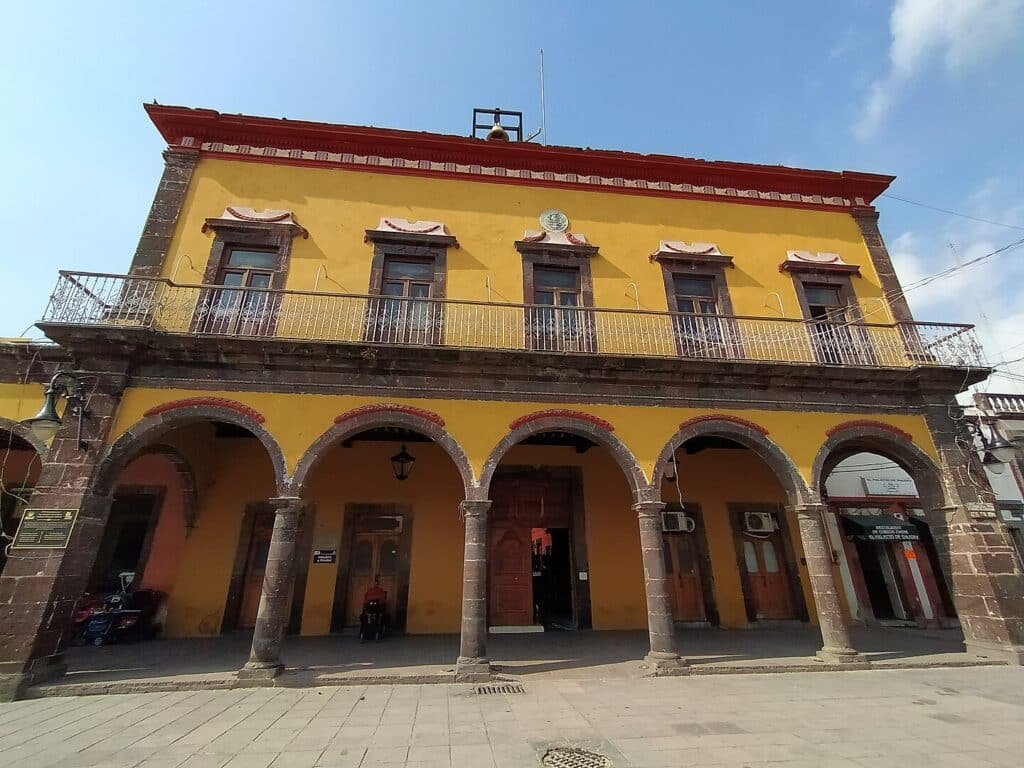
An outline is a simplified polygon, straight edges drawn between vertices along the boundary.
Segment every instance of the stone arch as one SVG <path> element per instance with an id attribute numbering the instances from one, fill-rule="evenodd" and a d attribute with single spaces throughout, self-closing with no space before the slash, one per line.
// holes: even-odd
<path id="1" fill-rule="evenodd" d="M 36 436 L 29 427 L 21 423 L 6 418 L 0 417 L 0 431 L 5 431 L 14 435 L 30 445 L 41 458 L 46 456 L 48 449 L 45 443 Z"/>
<path id="2" fill-rule="evenodd" d="M 932 458 L 913 442 L 912 436 L 904 431 L 882 422 L 860 420 L 839 424 L 828 431 L 826 440 L 817 453 L 812 466 L 812 490 L 820 499 L 825 497 L 825 481 L 837 464 L 855 454 L 865 452 L 878 454 L 894 461 L 913 478 L 920 498 L 927 507 L 934 509 L 945 505 L 945 494 L 942 484 L 942 473 Z"/>
<path id="3" fill-rule="evenodd" d="M 148 445 L 133 455 L 124 465 L 128 466 L 134 460 L 147 455 L 159 455 L 164 457 L 171 463 L 179 477 L 184 498 L 183 503 L 183 514 L 187 530 L 194 528 L 198 514 L 198 491 L 194 472 L 190 463 L 178 449 L 168 444 L 161 444 Z"/>
<path id="4" fill-rule="evenodd" d="M 394 404 L 379 404 L 357 408 L 344 413 L 335 418 L 334 425 L 320 436 L 305 452 L 298 463 L 291 481 L 288 495 L 300 495 L 311 472 L 332 447 L 349 438 L 369 429 L 381 427 L 397 427 L 412 430 L 429 438 L 444 450 L 454 462 L 462 480 L 467 494 L 475 487 L 475 478 L 472 466 L 463 448 L 444 428 L 445 421 L 438 415 L 428 410 Z"/>
<path id="5" fill-rule="evenodd" d="M 583 412 L 567 410 L 549 410 L 526 415 L 510 423 L 510 431 L 492 450 L 484 464 L 479 484 L 470 498 L 484 500 L 489 498 L 489 486 L 496 470 L 503 457 L 515 445 L 536 434 L 549 431 L 563 431 L 590 439 L 609 450 L 625 475 L 635 502 L 648 501 L 649 486 L 644 472 L 632 451 L 613 433 L 615 427 L 607 421 Z"/>
<path id="6" fill-rule="evenodd" d="M 733 440 L 754 452 L 771 468 L 786 492 L 790 505 L 807 504 L 813 497 L 794 462 L 775 442 L 768 438 L 768 431 L 754 422 L 723 414 L 715 414 L 691 419 L 680 424 L 678 430 L 661 451 L 655 465 L 651 485 L 651 492 L 660 499 L 661 482 L 671 458 L 684 443 L 693 438 L 711 436 Z"/>
<path id="7" fill-rule="evenodd" d="M 248 430 L 262 443 L 272 463 L 278 493 L 283 496 L 288 486 L 288 480 L 284 455 L 277 441 L 262 424 L 264 417 L 246 406 L 218 398 L 210 398 L 208 403 L 199 398 L 161 405 L 147 411 L 147 415 L 117 438 L 108 448 L 98 463 L 98 468 L 93 480 L 91 492 L 95 496 L 109 496 L 118 474 L 127 463 L 176 427 L 203 422 L 223 422 Z"/>

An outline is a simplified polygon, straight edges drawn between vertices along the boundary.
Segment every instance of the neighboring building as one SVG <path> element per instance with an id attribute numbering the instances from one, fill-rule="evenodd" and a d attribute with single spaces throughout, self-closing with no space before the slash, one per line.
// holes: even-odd
<path id="1" fill-rule="evenodd" d="M 1006 527 L 1016 547 L 1020 559 L 1024 564 L 1024 394 L 1011 394 L 977 393 L 974 397 L 974 405 L 965 411 L 966 418 L 977 427 L 974 431 L 974 445 L 987 459 L 984 464 L 987 478 L 994 492 L 1001 520 Z M 1007 452 L 1008 461 L 999 461 L 989 448 L 995 443 L 1001 443 Z"/>
<path id="2" fill-rule="evenodd" d="M 681 663 L 672 640 L 674 622 L 741 628 L 760 622 L 809 621 L 821 626 L 826 660 L 857 659 L 849 639 L 850 579 L 830 555 L 822 490 L 835 465 L 863 451 L 887 456 L 913 477 L 913 500 L 945 575 L 969 648 L 1022 660 L 1021 572 L 1005 532 L 994 524 L 990 490 L 961 480 L 975 456 L 962 452 L 954 396 L 988 374 L 971 327 L 913 322 L 870 205 L 893 178 L 865 173 L 816 171 L 251 117 L 152 104 L 146 110 L 167 142 L 166 168 L 134 258 L 124 274 L 61 273 L 39 328 L 59 346 L 0 346 L 0 404 L 13 449 L 26 453 L 35 437 L 23 424 L 55 370 L 74 371 L 88 401 L 80 447 L 72 414 L 28 474 L 17 470 L 6 484 L 34 488 L 32 525 L 7 562 L 0 585 L 0 668 L 10 692 L 54 672 L 67 643 L 70 610 L 84 589 L 100 589 L 122 570 L 136 571 L 138 584 L 168 593 L 166 635 L 201 636 L 255 627 L 249 678 L 275 674 L 282 632 L 323 635 L 355 624 L 368 586 L 379 580 L 398 633 L 461 633 L 460 680 L 486 677 L 488 631 L 650 629 L 650 665 L 663 672 Z M 881 516 L 845 533 L 857 541 L 900 536 L 904 528 Z"/>

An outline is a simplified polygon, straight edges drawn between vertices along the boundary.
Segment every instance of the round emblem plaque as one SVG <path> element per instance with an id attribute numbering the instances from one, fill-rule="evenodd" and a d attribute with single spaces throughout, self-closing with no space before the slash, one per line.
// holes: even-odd
<path id="1" fill-rule="evenodd" d="M 552 209 L 543 212 L 538 219 L 543 229 L 549 232 L 564 232 L 568 229 L 569 221 L 567 217 L 563 212 Z"/>

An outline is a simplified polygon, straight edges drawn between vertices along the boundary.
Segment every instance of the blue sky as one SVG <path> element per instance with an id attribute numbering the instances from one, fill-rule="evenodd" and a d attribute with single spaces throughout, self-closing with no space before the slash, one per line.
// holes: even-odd
<path id="1" fill-rule="evenodd" d="M 564 2 L 472 3 L 442 2 L 203 3 L 20 3 L 7 8 L 0 57 L 0 144 L 4 183 L 0 188 L 0 224 L 6 236 L 0 258 L 0 336 L 17 336 L 41 314 L 59 268 L 121 272 L 127 268 L 162 168 L 162 143 L 140 106 L 145 101 L 208 107 L 224 111 L 466 134 L 474 105 L 523 109 L 528 127 L 539 125 L 538 49 L 546 50 L 548 139 L 551 143 L 896 174 L 893 194 L 1024 228 L 1024 0 L 850 0 L 846 2 Z M 977 322 L 993 361 L 1024 356 L 1024 248 L 908 295 L 919 319 Z M 881 226 L 905 282 L 1023 237 L 1024 231 L 973 222 L 883 198 Z M 1024 390 L 1017 380 L 995 379 L 991 390 Z M 1024 377 L 1024 363 L 1004 367 Z"/>

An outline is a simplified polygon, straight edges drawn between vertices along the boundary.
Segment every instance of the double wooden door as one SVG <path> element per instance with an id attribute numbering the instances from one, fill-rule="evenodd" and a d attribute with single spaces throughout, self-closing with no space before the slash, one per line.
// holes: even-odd
<path id="1" fill-rule="evenodd" d="M 377 581 L 379 585 L 387 594 L 385 607 L 388 612 L 393 613 L 395 608 L 394 602 L 397 594 L 399 547 L 399 537 L 394 531 L 357 531 L 353 535 L 350 573 L 348 583 L 346 605 L 346 625 L 351 626 L 358 625 L 367 590 Z"/>
<path id="2" fill-rule="evenodd" d="M 531 564 L 532 548 L 531 530 L 523 527 L 497 526 L 491 530 L 490 549 L 492 563 L 490 571 L 491 624 L 498 626 L 525 626 L 534 623 L 534 605 Z"/>
<path id="3" fill-rule="evenodd" d="M 780 535 L 777 531 L 773 534 L 752 536 L 744 533 L 742 539 L 743 562 L 746 573 L 746 580 L 756 619 L 790 619 L 797 618 L 785 561 L 786 553 Z"/>
<path id="4" fill-rule="evenodd" d="M 490 515 L 489 556 L 489 623 L 493 626 L 524 626 L 534 624 L 539 618 L 535 609 L 538 602 L 543 603 L 543 595 L 534 595 L 532 560 L 533 550 L 533 529 L 570 529 L 572 516 L 568 481 L 537 474 L 498 475 L 492 483 L 493 504 Z"/>
<path id="5" fill-rule="evenodd" d="M 707 621 L 707 614 L 704 602 L 699 552 L 695 533 L 664 533 L 664 556 L 666 572 L 666 583 L 674 620 L 689 622 Z"/>

